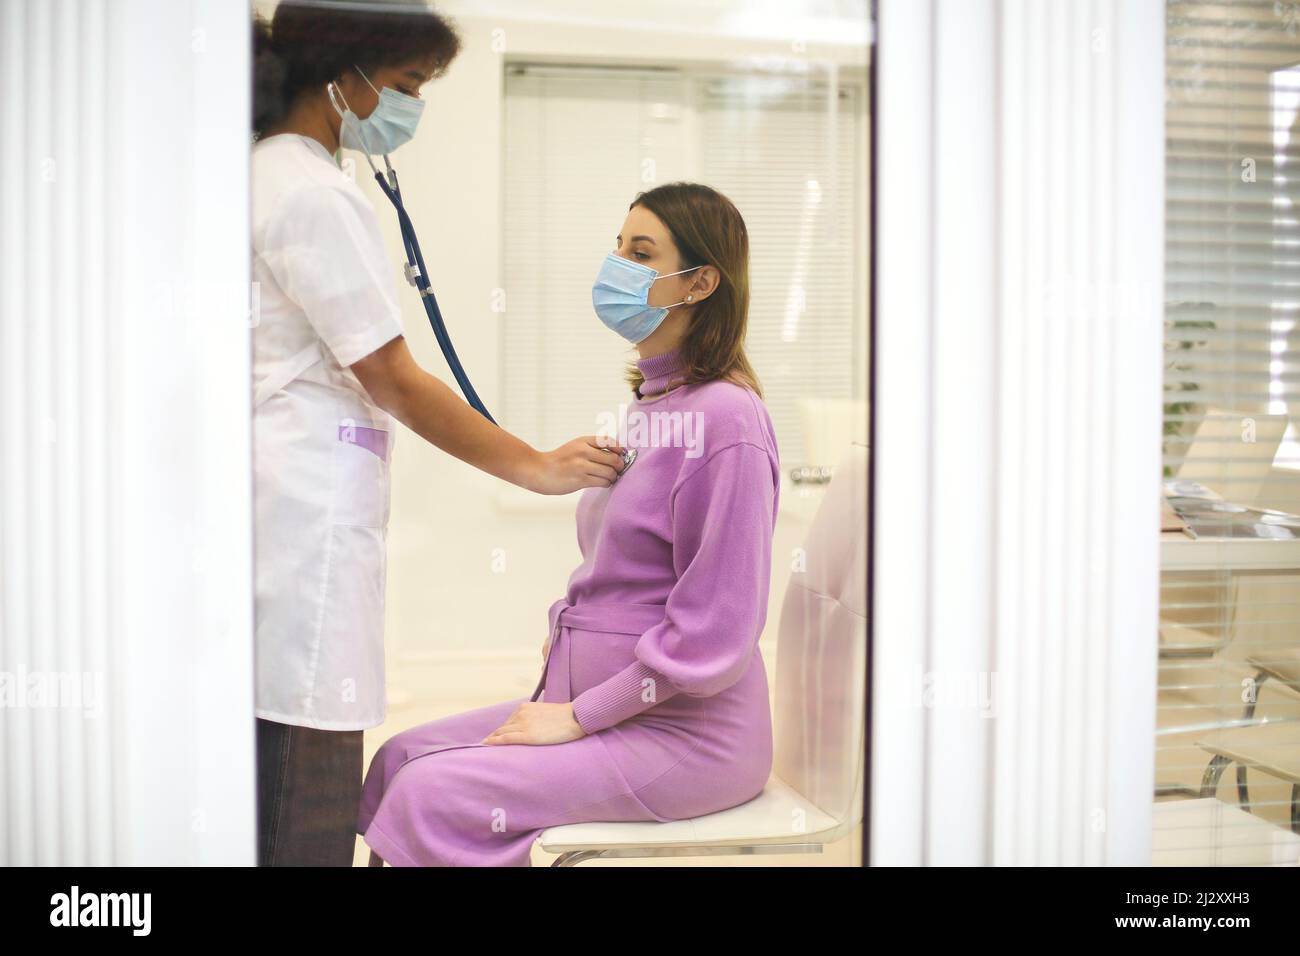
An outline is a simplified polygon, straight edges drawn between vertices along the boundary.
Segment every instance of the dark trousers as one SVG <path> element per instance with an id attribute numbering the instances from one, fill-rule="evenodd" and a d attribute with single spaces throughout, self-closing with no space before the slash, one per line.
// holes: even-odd
<path id="1" fill-rule="evenodd" d="M 363 760 L 363 731 L 327 731 L 256 718 L 257 744 L 259 847 L 259 866 L 352 866 L 356 840 L 356 823 L 362 784 Z"/>

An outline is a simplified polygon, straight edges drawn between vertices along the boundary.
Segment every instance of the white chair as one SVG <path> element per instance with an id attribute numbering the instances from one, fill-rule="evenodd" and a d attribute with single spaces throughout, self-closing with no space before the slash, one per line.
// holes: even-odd
<path id="1" fill-rule="evenodd" d="M 560 856 L 551 866 L 571 866 L 590 859 L 813 853 L 848 834 L 861 820 L 864 781 L 866 638 L 866 580 L 868 451 L 864 443 L 853 442 L 836 468 L 809 531 L 804 550 L 805 569 L 792 572 L 780 615 L 774 685 L 774 760 L 772 776 L 761 794 L 747 803 L 706 816 L 669 822 L 595 822 L 547 828 L 539 837 L 541 849 Z"/>
<path id="2" fill-rule="evenodd" d="M 1209 487 L 1230 502 L 1250 506 L 1258 506 L 1273 467 L 1273 461 L 1284 436 L 1289 420 L 1288 416 L 1240 412 L 1210 406 L 1206 412 L 1193 440 L 1187 449 L 1177 473 L 1177 479 L 1195 481 Z M 1254 441 L 1243 441 L 1246 419 L 1252 420 L 1255 428 Z"/>
<path id="3" fill-rule="evenodd" d="M 1259 690 L 1268 680 L 1289 689 L 1292 694 L 1300 690 L 1300 646 L 1288 644 L 1278 647 L 1260 648 L 1245 659 L 1257 671 L 1251 681 L 1256 693 L 1246 701 L 1244 712 L 1238 726 L 1217 731 L 1211 739 L 1197 741 L 1197 745 L 1213 756 L 1202 778 L 1201 797 L 1213 797 L 1216 793 L 1220 779 L 1226 768 L 1236 763 L 1238 806 L 1248 812 L 1251 808 L 1246 772 L 1251 767 L 1291 784 L 1290 823 L 1293 832 L 1300 833 L 1300 721 L 1288 716 L 1265 716 L 1256 723 L 1256 706 Z"/>
<path id="4" fill-rule="evenodd" d="M 803 460 L 792 464 L 815 466 L 830 466 L 835 464 L 836 457 L 851 443 L 867 444 L 868 412 L 867 401 L 861 400 L 804 397 L 796 402 L 803 441 Z"/>

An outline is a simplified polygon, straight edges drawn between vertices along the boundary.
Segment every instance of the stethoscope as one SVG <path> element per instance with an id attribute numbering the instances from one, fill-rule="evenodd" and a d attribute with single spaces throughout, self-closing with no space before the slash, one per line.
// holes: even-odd
<path id="1" fill-rule="evenodd" d="M 637 458 L 637 449 L 633 448 L 625 449 L 623 456 L 624 468 L 615 479 L 615 482 L 625 475 Z"/>
<path id="2" fill-rule="evenodd" d="M 403 269 L 407 281 L 418 290 L 434 333 L 445 359 L 467 402 L 492 423 L 496 423 L 473 387 L 455 351 L 430 283 L 414 227 L 402 201 L 397 176 L 386 154 L 382 157 L 387 171 L 388 181 L 376 168 L 370 156 L 366 154 L 379 186 L 396 209 L 407 259 Z"/>
<path id="3" fill-rule="evenodd" d="M 475 391 L 455 351 L 434 294 L 430 286 L 425 265 L 413 225 L 403 203 L 396 173 L 387 155 L 383 156 L 387 177 L 378 171 L 370 157 L 366 154 L 377 182 L 385 195 L 393 205 L 397 213 L 407 259 L 403 269 L 408 282 L 418 290 L 436 338 L 449 367 L 468 403 L 490 421 L 497 424 Z M 624 467 L 614 481 L 625 475 L 637 459 L 637 448 L 624 449 L 622 457 Z"/>
<path id="4" fill-rule="evenodd" d="M 409 283 L 417 288 L 441 350 L 468 403 L 490 421 L 496 423 L 475 391 L 456 354 L 435 297 L 428 280 L 427 273 L 413 225 L 402 201 L 398 181 L 387 155 L 383 155 L 388 180 L 371 164 L 377 182 L 397 212 L 407 258 L 403 270 Z M 637 448 L 624 449 L 622 471 L 615 477 L 615 482 L 625 475 L 637 459 Z"/>
<path id="5" fill-rule="evenodd" d="M 417 288 L 441 350 L 468 403 L 490 421 L 496 423 L 475 391 L 457 356 L 427 276 L 427 272 L 413 225 L 402 201 L 397 177 L 387 155 L 383 156 L 388 179 L 371 164 L 377 182 L 397 212 L 407 258 L 403 270 L 409 283 Z M 625 449 L 622 457 L 624 466 L 614 481 L 625 475 L 637 459 L 637 448 Z"/>

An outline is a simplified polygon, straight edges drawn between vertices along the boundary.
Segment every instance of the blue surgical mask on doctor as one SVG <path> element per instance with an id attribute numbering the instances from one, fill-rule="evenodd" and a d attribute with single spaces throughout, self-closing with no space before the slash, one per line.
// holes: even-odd
<path id="1" fill-rule="evenodd" d="M 332 104 L 341 117 L 340 142 L 342 146 L 372 155 L 385 155 L 412 140 L 425 104 L 423 100 L 399 92 L 386 86 L 382 90 L 377 90 L 359 67 L 353 67 L 378 95 L 378 103 L 366 118 L 359 118 L 350 108 L 336 84 L 331 83 L 326 87 Z M 342 109 L 335 97 L 343 103 Z"/>
<path id="2" fill-rule="evenodd" d="M 662 275 L 649 267 L 610 252 L 604 260 L 592 288 L 592 302 L 597 315 L 605 325 L 633 344 L 639 343 L 655 331 L 672 308 L 690 301 L 691 297 L 668 306 L 652 306 L 647 303 L 650 287 L 658 279 L 694 271 L 704 266 L 697 266 Z"/>

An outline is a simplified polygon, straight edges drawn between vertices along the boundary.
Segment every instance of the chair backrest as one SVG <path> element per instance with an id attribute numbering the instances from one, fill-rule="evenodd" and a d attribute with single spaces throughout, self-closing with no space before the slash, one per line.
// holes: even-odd
<path id="1" fill-rule="evenodd" d="M 868 406 L 865 400 L 805 397 L 796 401 L 803 444 L 802 463 L 812 466 L 833 466 L 845 447 L 852 442 L 867 443 Z"/>
<path id="2" fill-rule="evenodd" d="M 1196 481 L 1209 487 L 1231 502 L 1246 505 L 1256 505 L 1272 470 L 1273 462 L 1289 421 L 1288 416 L 1239 412 L 1211 407 L 1206 412 L 1177 472 L 1177 478 Z"/>
<path id="3" fill-rule="evenodd" d="M 868 449 L 864 443 L 853 442 L 835 467 L 800 554 L 796 558 L 781 610 L 776 657 L 774 740 L 774 774 L 836 820 L 854 823 L 861 819 L 866 692 L 866 585 Z"/>

